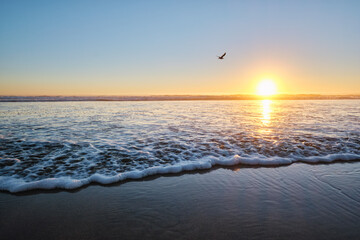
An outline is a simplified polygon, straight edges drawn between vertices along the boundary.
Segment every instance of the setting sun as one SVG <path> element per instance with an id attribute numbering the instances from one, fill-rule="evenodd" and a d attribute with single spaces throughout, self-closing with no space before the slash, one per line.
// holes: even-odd
<path id="1" fill-rule="evenodd" d="M 258 84 L 257 89 L 257 94 L 263 96 L 268 96 L 276 94 L 276 85 L 274 81 L 270 79 L 264 79 Z"/>

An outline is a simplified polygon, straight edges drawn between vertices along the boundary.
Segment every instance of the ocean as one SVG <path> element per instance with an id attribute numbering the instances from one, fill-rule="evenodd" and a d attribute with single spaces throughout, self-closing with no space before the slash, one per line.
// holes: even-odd
<path id="1" fill-rule="evenodd" d="M 264 166 L 271 167 L 294 164 L 300 162 L 309 164 L 360 161 L 360 100 L 244 100 L 230 101 L 87 101 L 31 102 L 0 102 L 0 190 L 11 192 L 19 192 L 37 189 L 75 189 L 93 183 L 108 184 L 130 179 L 140 179 L 147 176 L 171 173 L 181 173 L 201 169 L 209 169 L 220 166 L 246 165 L 252 167 Z"/>

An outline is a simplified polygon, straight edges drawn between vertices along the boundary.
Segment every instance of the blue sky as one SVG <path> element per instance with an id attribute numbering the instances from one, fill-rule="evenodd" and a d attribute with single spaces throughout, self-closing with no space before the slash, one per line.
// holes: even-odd
<path id="1" fill-rule="evenodd" d="M 120 95 L 179 94 L 221 94 L 252 93 L 258 81 L 264 78 L 271 78 L 277 82 L 279 91 L 289 93 L 312 93 L 335 94 L 360 93 L 360 1 L 314 1 L 0 1 L 0 95 Z M 222 62 L 215 58 L 225 51 L 229 53 Z"/>

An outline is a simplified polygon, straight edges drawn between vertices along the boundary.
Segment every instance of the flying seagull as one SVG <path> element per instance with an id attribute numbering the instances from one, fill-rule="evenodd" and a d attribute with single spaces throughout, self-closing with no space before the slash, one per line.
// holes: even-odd
<path id="1" fill-rule="evenodd" d="M 220 58 L 220 60 L 224 59 L 225 54 L 226 56 L 226 51 L 222 56 L 217 56 L 219 60 Z"/>

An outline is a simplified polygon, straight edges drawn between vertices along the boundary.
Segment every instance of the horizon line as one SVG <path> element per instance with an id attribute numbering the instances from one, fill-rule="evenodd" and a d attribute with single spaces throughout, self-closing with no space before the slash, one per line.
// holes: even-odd
<path id="1" fill-rule="evenodd" d="M 360 99 L 360 94 L 278 94 L 270 96 L 261 96 L 254 94 L 238 94 L 216 95 L 197 95 L 184 94 L 180 95 L 134 95 L 130 96 L 124 95 L 112 95 L 84 96 L 69 95 L 65 96 L 59 95 L 18 96 L 0 95 L 0 102 L 49 102 L 72 101 L 178 101 L 201 100 L 333 100 Z"/>

